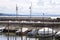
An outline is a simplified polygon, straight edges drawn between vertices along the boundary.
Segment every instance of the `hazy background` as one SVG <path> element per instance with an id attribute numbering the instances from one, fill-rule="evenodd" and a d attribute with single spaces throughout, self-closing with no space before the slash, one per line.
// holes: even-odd
<path id="1" fill-rule="evenodd" d="M 31 1 L 32 3 L 32 14 L 35 15 L 42 15 L 40 14 L 45 13 L 45 15 L 59 15 L 60 17 L 60 0 L 0 0 L 0 13 L 12 14 L 13 12 L 13 14 L 16 13 L 16 3 L 18 7 L 18 13 L 21 14 L 27 15 L 30 14 L 30 9 L 29 8 L 31 5 Z"/>

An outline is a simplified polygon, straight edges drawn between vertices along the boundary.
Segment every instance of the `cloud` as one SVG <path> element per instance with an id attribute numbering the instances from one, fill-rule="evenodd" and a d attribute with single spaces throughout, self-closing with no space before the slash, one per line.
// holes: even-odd
<path id="1" fill-rule="evenodd" d="M 5 13 L 10 13 L 15 11 L 15 6 L 14 8 L 15 4 L 16 3 L 9 1 L 11 0 L 0 0 L 0 12 Z"/>
<path id="2" fill-rule="evenodd" d="M 27 14 L 28 13 L 29 15 L 30 9 L 29 8 L 31 4 L 32 1 L 32 13 L 54 13 L 52 14 L 56 13 L 60 13 L 59 9 L 60 11 L 60 0 L 0 0 L 0 12 L 3 13 L 16 13 L 16 3 L 18 5 L 18 9 L 19 9 L 18 13 L 23 14 Z"/>

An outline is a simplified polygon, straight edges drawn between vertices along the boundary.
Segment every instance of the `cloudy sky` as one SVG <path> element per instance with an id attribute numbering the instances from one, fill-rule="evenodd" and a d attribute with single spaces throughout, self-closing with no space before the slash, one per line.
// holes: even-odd
<path id="1" fill-rule="evenodd" d="M 0 13 L 16 13 L 16 3 L 18 7 L 18 13 L 21 14 L 29 14 L 30 12 L 28 11 L 30 11 L 29 7 L 31 6 L 31 1 L 32 3 L 32 13 L 35 14 L 45 13 L 46 14 L 50 14 L 55 15 L 53 14 L 57 15 L 60 14 L 60 0 L 0 0 Z"/>

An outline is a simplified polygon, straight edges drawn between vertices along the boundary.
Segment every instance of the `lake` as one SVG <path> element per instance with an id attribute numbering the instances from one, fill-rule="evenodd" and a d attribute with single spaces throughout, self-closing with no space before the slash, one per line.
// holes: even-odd
<path id="1" fill-rule="evenodd" d="M 22 37 L 21 36 L 17 36 L 17 35 L 10 35 L 9 36 L 5 34 L 0 34 L 0 40 L 58 40 L 58 39 L 52 39 L 52 37 L 49 38 L 31 38 L 26 36 L 22 36 Z M 59 40 L 60 40 L 60 39 Z"/>
<path id="2" fill-rule="evenodd" d="M 13 35 L 9 35 L 9 36 L 5 34 L 0 34 L 0 40 L 38 40 L 38 38 L 30 38 L 26 36 L 22 36 L 21 38 L 21 36 Z"/>

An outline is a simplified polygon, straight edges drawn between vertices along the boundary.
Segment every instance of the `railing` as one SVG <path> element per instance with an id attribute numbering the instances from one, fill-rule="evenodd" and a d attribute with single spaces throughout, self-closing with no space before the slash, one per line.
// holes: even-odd
<path id="1" fill-rule="evenodd" d="M 43 24 L 43 22 L 37 21 L 38 22 L 30 21 L 0 21 L 0 23 L 38 23 Z M 54 24 L 52 23 L 56 24 L 60 24 L 60 22 L 44 22 L 44 24 Z"/>

